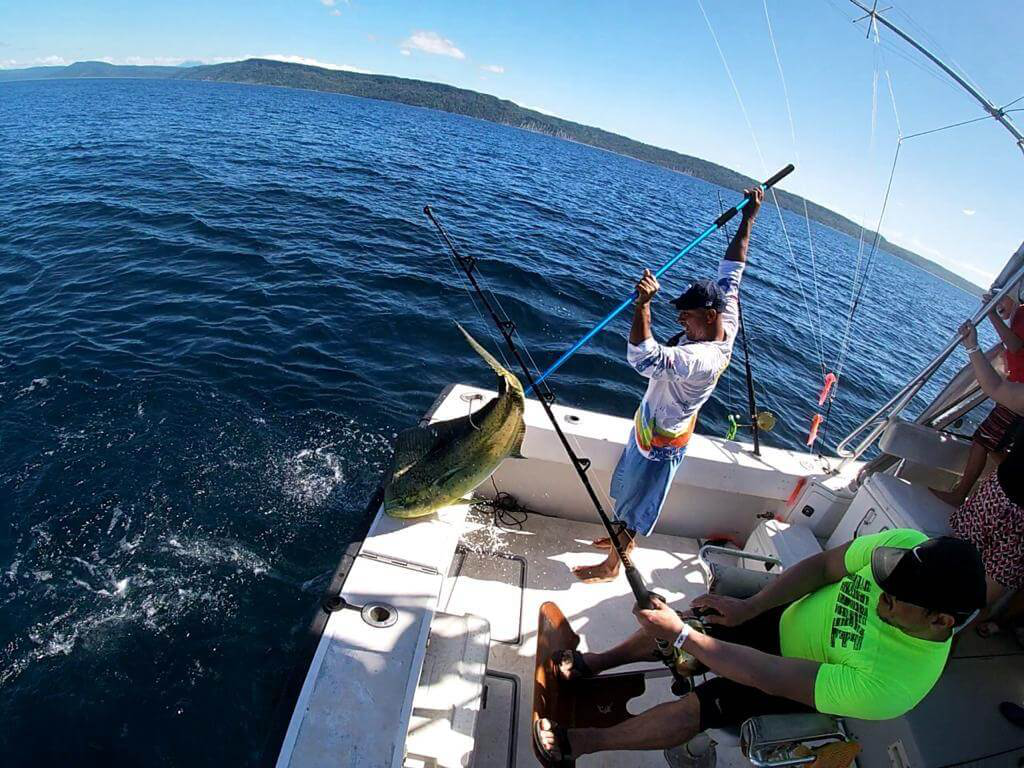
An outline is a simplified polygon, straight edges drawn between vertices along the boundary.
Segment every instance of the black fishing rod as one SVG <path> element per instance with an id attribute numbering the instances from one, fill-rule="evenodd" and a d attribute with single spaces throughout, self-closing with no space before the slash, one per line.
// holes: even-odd
<path id="1" fill-rule="evenodd" d="M 538 398 L 574 468 L 586 490 L 605 528 L 612 546 L 620 559 L 628 582 L 638 605 L 646 610 L 658 607 L 652 598 L 653 593 L 647 588 L 620 541 L 614 526 L 604 509 L 588 477 L 591 459 L 579 457 L 569 443 L 551 407 L 556 397 L 546 384 L 542 392 L 538 392 Z M 436 229 L 485 306 L 493 322 L 502 335 L 509 350 L 514 357 L 532 390 L 536 389 L 537 383 L 529 366 L 521 355 L 512 335 L 516 328 L 515 323 L 506 316 L 502 317 L 496 310 L 476 279 L 476 259 L 472 256 L 463 256 L 458 250 L 450 237 L 429 206 L 424 206 L 424 212 Z M 665 641 L 659 641 L 659 646 Z"/>
<path id="2" fill-rule="evenodd" d="M 759 434 L 760 430 L 758 413 L 749 351 L 746 336 L 742 310 L 742 304 L 738 302 L 738 328 L 744 356 L 744 363 L 748 400 L 748 407 L 752 428 L 753 452 L 754 456 L 760 456 Z"/>
<path id="3" fill-rule="evenodd" d="M 744 366 L 748 400 L 748 409 L 752 428 L 753 452 L 754 456 L 760 456 L 760 446 L 759 441 L 760 429 L 750 356 L 746 335 L 741 301 L 737 295 L 738 325 L 738 331 L 744 356 Z M 724 214 L 721 193 L 718 194 L 720 213 Z M 728 239 L 732 239 L 726 226 L 723 231 Z"/>

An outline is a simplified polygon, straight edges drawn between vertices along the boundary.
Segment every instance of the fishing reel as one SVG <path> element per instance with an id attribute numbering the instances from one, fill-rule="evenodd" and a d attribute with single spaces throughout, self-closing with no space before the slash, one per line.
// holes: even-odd
<path id="1" fill-rule="evenodd" d="M 688 679 L 707 672 L 707 667 L 692 654 L 680 649 L 673 649 L 674 653 L 673 664 L 674 670 L 680 676 Z M 688 625 L 694 632 L 706 633 L 706 627 L 699 617 L 683 619 L 684 624 Z"/>
<path id="2" fill-rule="evenodd" d="M 776 416 L 770 411 L 764 410 L 757 413 L 755 421 L 758 430 L 765 432 L 769 432 L 773 430 L 777 422 Z M 735 440 L 737 434 L 739 429 L 752 428 L 755 424 L 739 424 L 740 414 L 731 414 L 727 416 L 729 427 L 725 437 L 726 440 Z"/>

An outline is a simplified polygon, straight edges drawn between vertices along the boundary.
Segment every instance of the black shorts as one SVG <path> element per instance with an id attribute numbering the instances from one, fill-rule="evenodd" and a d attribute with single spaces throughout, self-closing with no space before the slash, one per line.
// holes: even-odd
<path id="1" fill-rule="evenodd" d="M 743 685 L 722 677 L 716 677 L 695 687 L 694 691 L 700 703 L 700 730 L 741 725 L 748 718 L 759 715 L 815 711 L 799 702 L 782 697 L 770 695 L 756 688 Z M 751 647 L 766 653 L 781 656 L 779 633 L 779 622 L 786 605 L 768 611 L 749 621 L 735 627 L 716 626 L 708 630 L 710 635 L 723 641 Z"/>

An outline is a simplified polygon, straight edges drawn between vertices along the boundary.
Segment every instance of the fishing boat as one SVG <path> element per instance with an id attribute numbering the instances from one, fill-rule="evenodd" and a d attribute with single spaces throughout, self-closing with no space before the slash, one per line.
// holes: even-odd
<path id="1" fill-rule="evenodd" d="M 279 768 L 523 766 L 537 764 L 531 725 L 540 714 L 560 711 L 582 723 L 609 724 L 674 697 L 670 669 L 658 663 L 633 665 L 568 692 L 552 677 L 548 656 L 557 648 L 605 649 L 637 627 L 631 610 L 639 598 L 634 581 L 622 577 L 603 584 L 580 584 L 570 567 L 595 559 L 591 541 L 607 533 L 594 505 L 608 507 L 610 475 L 630 435 L 631 420 L 554 403 L 543 389 L 525 407 L 526 436 L 519 456 L 507 459 L 473 494 L 426 517 L 403 521 L 384 515 L 382 491 L 370 499 L 361 527 L 342 557 L 305 639 L 303 656 L 280 704 L 280 717 L 268 734 L 265 763 Z M 968 365 L 958 372 L 915 420 L 902 418 L 908 405 L 956 348 L 954 337 L 933 360 L 827 455 L 759 444 L 757 409 L 751 402 L 753 441 L 694 435 L 654 534 L 640 541 L 630 560 L 640 580 L 677 605 L 710 591 L 745 595 L 808 555 L 887 528 L 913 528 L 931 536 L 948 533 L 951 508 L 927 490 L 952 484 L 964 467 L 970 443 L 949 429 L 987 402 Z M 962 633 L 938 684 L 919 705 L 901 717 L 883 722 L 800 714 L 750 719 L 737 729 L 712 731 L 671 752 L 607 752 L 580 759 L 587 766 L 659 766 L 666 765 L 781 766 L 812 764 L 822 744 L 856 742 L 860 768 L 923 768 L 1024 765 L 1024 731 L 998 715 L 1000 701 L 1024 702 L 1023 651 L 1011 636 Z M 479 410 L 498 393 L 462 384 L 447 386 L 424 416 L 423 425 L 456 418 Z M 994 281 L 995 294 L 974 316 L 975 324 L 1024 278 L 1024 245 Z M 496 325 L 514 352 L 515 329 L 508 318 L 495 314 Z M 1006 115 L 986 101 L 986 109 L 1024 144 Z M 864 7 L 872 25 L 893 26 L 877 9 Z M 474 264 L 462 265 L 472 281 Z M 1001 347 L 988 354 L 998 362 Z"/>

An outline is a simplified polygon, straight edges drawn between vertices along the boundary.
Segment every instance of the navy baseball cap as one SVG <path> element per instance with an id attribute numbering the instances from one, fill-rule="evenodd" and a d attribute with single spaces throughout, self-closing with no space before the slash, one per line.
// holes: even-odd
<path id="1" fill-rule="evenodd" d="M 724 298 L 722 292 L 717 283 L 711 280 L 694 281 L 679 297 L 670 302 L 677 310 L 700 309 L 713 309 L 720 312 L 724 305 Z"/>
<path id="2" fill-rule="evenodd" d="M 981 556 L 973 544 L 967 541 L 951 537 L 936 537 L 908 549 L 893 547 L 877 547 L 872 554 L 871 561 L 872 574 L 876 582 L 885 592 L 898 599 L 931 610 L 951 614 L 961 619 L 984 607 L 986 600 L 986 584 L 984 567 Z"/>

